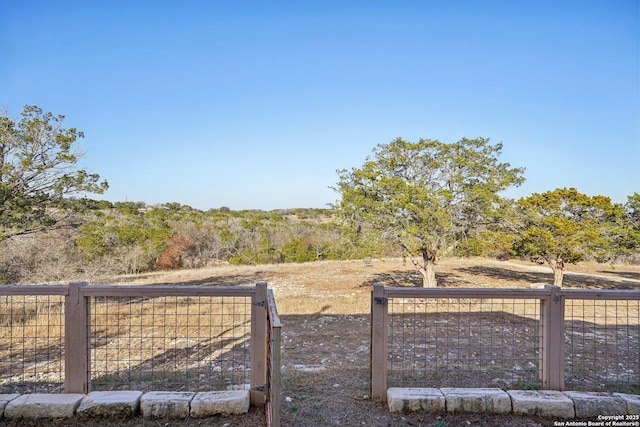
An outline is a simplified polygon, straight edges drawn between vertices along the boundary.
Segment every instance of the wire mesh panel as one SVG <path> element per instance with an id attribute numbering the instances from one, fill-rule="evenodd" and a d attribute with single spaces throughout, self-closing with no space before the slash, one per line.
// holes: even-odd
<path id="1" fill-rule="evenodd" d="M 1 295 L 0 300 L 0 393 L 62 393 L 64 389 L 64 297 L 60 295 Z"/>
<path id="2" fill-rule="evenodd" d="M 250 383 L 251 296 L 200 296 L 126 297 L 96 296 L 91 299 L 90 343 L 91 351 L 91 390 L 128 390 L 207 391 L 243 388 Z"/>
<path id="3" fill-rule="evenodd" d="M 498 387 L 522 389 L 539 388 L 540 339 L 542 332 L 540 324 L 540 303 L 538 299 L 409 298 L 390 298 L 388 316 L 388 387 Z"/>
<path id="4" fill-rule="evenodd" d="M 626 392 L 636 394 L 640 393 L 640 300 L 567 299 L 565 303 L 565 384 L 567 389 L 572 390 Z"/>

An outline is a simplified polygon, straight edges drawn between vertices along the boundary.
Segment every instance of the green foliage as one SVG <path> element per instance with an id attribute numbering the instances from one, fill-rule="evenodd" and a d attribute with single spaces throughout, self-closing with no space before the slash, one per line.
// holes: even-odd
<path id="1" fill-rule="evenodd" d="M 269 216 L 257 211 L 250 211 L 245 214 L 241 221 L 242 230 L 239 232 L 245 237 L 240 239 L 244 245 L 239 246 L 237 253 L 228 261 L 232 264 L 264 264 L 273 262 L 277 262 L 278 258 L 275 248 L 273 244 L 269 226 Z"/>
<path id="2" fill-rule="evenodd" d="M 113 207 L 119 212 L 126 215 L 133 216 L 138 216 L 142 215 L 142 211 L 145 207 L 145 204 L 142 202 L 116 202 Z"/>
<path id="3" fill-rule="evenodd" d="M 632 195 L 628 196 L 628 202 L 625 204 L 623 216 L 619 226 L 619 232 L 615 239 L 615 247 L 617 256 L 633 261 L 640 262 L 640 193 L 637 192 Z"/>
<path id="4" fill-rule="evenodd" d="M 520 234 L 514 244 L 514 249 L 517 254 L 528 257 L 532 260 L 547 262 L 554 272 L 554 284 L 561 285 L 565 264 L 578 262 L 588 255 L 602 256 L 611 250 L 611 236 L 615 229 L 616 218 L 620 217 L 622 213 L 621 206 L 612 204 L 609 198 L 604 196 L 588 196 L 579 192 L 574 188 L 564 188 L 540 194 L 535 193 L 518 201 Z"/>
<path id="5" fill-rule="evenodd" d="M 77 167 L 81 154 L 75 150 L 76 139 L 84 137 L 83 133 L 74 128 L 62 128 L 64 116 L 45 112 L 37 106 L 25 106 L 20 120 L 16 123 L 4 114 L 0 116 L 0 241 L 16 236 L 48 230 L 74 224 L 75 214 L 83 205 L 71 198 L 80 193 L 103 193 L 108 187 L 107 182 L 99 182 L 99 176 Z"/>
<path id="6" fill-rule="evenodd" d="M 454 255 L 459 256 L 471 257 L 476 256 L 482 256 L 485 250 L 483 241 L 480 235 L 475 235 L 464 239 L 459 242 L 458 243 L 454 251 Z"/>
<path id="7" fill-rule="evenodd" d="M 630 227 L 636 229 L 640 229 L 640 193 L 636 192 L 632 195 L 628 196 L 628 201 L 625 206 L 626 210 L 625 214 L 629 223 Z"/>
<path id="8" fill-rule="evenodd" d="M 97 220 L 89 222 L 83 225 L 80 230 L 80 234 L 75 241 L 77 246 L 81 249 L 88 259 L 95 259 L 108 253 L 109 253 L 110 247 L 115 246 L 115 242 L 111 237 L 115 234 L 113 228 L 106 225 L 107 218 L 104 218 L 99 221 Z"/>
<path id="9" fill-rule="evenodd" d="M 356 259 L 360 259 L 368 257 L 388 255 L 395 256 L 400 255 L 394 248 L 393 242 L 387 241 L 383 235 L 382 231 L 366 227 L 355 228 L 348 225 L 338 226 L 336 224 L 335 229 L 336 238 L 328 242 L 323 249 L 326 259 L 337 260 Z"/>
<path id="10" fill-rule="evenodd" d="M 452 144 L 422 139 L 414 143 L 398 138 L 387 144 L 378 145 L 374 150 L 374 160 L 368 159 L 362 167 L 338 171 L 339 179 L 337 190 L 342 196 L 339 207 L 342 217 L 359 230 L 366 225 L 378 230 L 408 253 L 421 255 L 424 262 L 422 271 L 426 284 L 435 285 L 434 271 L 427 273 L 427 267 L 434 264 L 438 256 L 453 249 L 461 239 L 483 223 L 487 223 L 492 212 L 500 201 L 499 192 L 523 182 L 523 170 L 497 161 L 502 148 L 502 144 L 490 145 L 488 139 L 464 139 Z"/>
<path id="11" fill-rule="evenodd" d="M 320 256 L 318 250 L 309 238 L 297 238 L 293 237 L 286 242 L 280 250 L 281 258 L 280 257 L 281 262 L 293 262 L 300 263 L 314 261 L 318 260 Z"/>
<path id="12" fill-rule="evenodd" d="M 481 256 L 499 259 L 507 259 L 514 255 L 512 248 L 514 239 L 513 234 L 502 231 L 495 231 L 483 230 L 460 241 L 456 247 L 454 254 L 457 256 Z"/>
<path id="13" fill-rule="evenodd" d="M 257 210 L 233 211 L 227 208 L 215 209 L 204 212 L 176 203 L 150 206 L 140 202 L 117 202 L 112 204 L 104 201 L 79 200 L 84 206 L 82 224 L 73 238 L 72 245 L 84 259 L 78 270 L 100 272 L 104 274 L 133 273 L 158 268 L 197 267 L 228 262 L 234 264 L 258 264 L 284 262 L 306 262 L 324 259 L 344 259 L 376 255 L 389 246 L 376 230 L 369 230 L 356 237 L 343 235 L 343 230 L 334 220 L 332 211 L 325 209 L 297 209 L 266 212 Z"/>
<path id="14" fill-rule="evenodd" d="M 94 261 L 102 257 L 112 257 L 127 252 L 140 254 L 135 258 L 135 266 L 128 264 L 127 272 L 138 272 L 150 269 L 161 250 L 165 247 L 167 241 L 172 235 L 172 230 L 166 222 L 151 215 L 132 214 L 129 209 L 122 210 L 120 206 L 108 215 L 99 216 L 92 220 L 87 221 L 84 225 L 80 227 L 80 232 L 75 241 L 77 247 L 81 249 L 88 261 Z"/>
<path id="15" fill-rule="evenodd" d="M 159 268 L 194 268 L 228 262 L 238 264 L 255 264 L 285 262 L 306 262 L 321 260 L 363 259 L 373 257 L 399 257 L 405 255 L 386 231 L 367 224 L 355 227 L 335 216 L 335 212 L 319 209 L 263 211 L 197 210 L 175 203 L 151 206 L 138 202 L 112 203 L 78 199 L 83 206 L 77 210 L 83 217 L 81 227 L 52 233 L 40 233 L 29 239 L 13 239 L 3 242 L 0 252 L 0 282 L 63 280 L 76 280 L 80 273 L 99 275 L 134 273 Z M 460 235 L 454 254 L 460 256 L 484 256 L 502 258 L 510 257 L 517 237 L 512 228 L 498 228 L 493 224 Z M 618 215 L 616 209 L 602 236 L 611 245 L 607 255 L 597 255 L 596 260 L 619 254 L 630 260 L 637 249 L 631 235 L 637 223 L 632 220 L 637 210 L 632 199 L 623 215 Z M 495 220 L 499 222 L 516 215 L 509 211 L 509 204 L 505 202 Z M 40 249 L 46 244 L 62 249 Z M 28 242 L 34 243 L 26 249 Z"/>

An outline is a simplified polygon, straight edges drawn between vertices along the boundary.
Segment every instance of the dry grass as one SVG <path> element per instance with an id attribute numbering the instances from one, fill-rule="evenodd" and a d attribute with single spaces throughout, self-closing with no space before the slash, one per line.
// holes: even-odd
<path id="1" fill-rule="evenodd" d="M 187 270 L 108 279 L 103 283 L 136 285 L 149 284 L 249 285 L 265 280 L 274 292 L 282 322 L 283 397 L 282 422 L 284 426 L 316 426 L 333 425 L 394 426 L 413 425 L 418 426 L 497 425 L 530 426 L 548 425 L 548 420 L 531 417 L 468 415 L 390 414 L 384 406 L 373 402 L 368 398 L 370 290 L 374 282 L 390 286 L 419 286 L 420 278 L 409 264 L 404 265 L 401 259 L 373 260 L 371 266 L 359 261 L 253 266 L 243 267 L 225 266 L 196 270 Z M 549 268 L 524 262 L 450 258 L 443 260 L 437 268 L 437 278 L 442 287 L 514 287 L 527 288 L 533 283 L 547 283 L 553 278 Z M 640 267 L 581 264 L 568 267 L 572 273 L 565 276 L 565 287 L 599 289 L 640 289 Z M 235 418 L 214 418 L 207 420 L 190 420 L 170 425 L 214 425 L 243 426 L 260 425 L 265 419 L 253 408 L 250 416 Z M 165 425 L 165 423 L 136 419 L 127 421 L 112 421 L 101 425 Z M 592 309 L 594 316 L 607 311 L 596 306 Z M 6 425 L 30 425 L 11 422 Z M 522 311 L 524 315 L 534 314 Z"/>

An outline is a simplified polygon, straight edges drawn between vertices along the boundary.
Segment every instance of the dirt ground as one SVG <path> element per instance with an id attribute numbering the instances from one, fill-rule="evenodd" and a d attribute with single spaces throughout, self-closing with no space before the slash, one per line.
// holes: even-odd
<path id="1" fill-rule="evenodd" d="M 420 277 L 409 263 L 404 264 L 401 259 L 381 260 L 374 259 L 371 264 L 360 261 L 251 266 L 246 267 L 224 266 L 197 270 L 168 272 L 120 278 L 108 283 L 234 285 L 266 281 L 274 292 L 282 324 L 282 401 L 281 418 L 283 426 L 470 426 L 552 426 L 554 420 L 536 417 L 500 416 L 481 414 L 429 414 L 421 413 L 391 414 L 384 405 L 372 402 L 369 396 L 369 311 L 371 286 L 375 282 L 390 286 L 412 286 L 420 284 Z M 450 258 L 441 261 L 437 268 L 438 286 L 457 287 L 529 287 L 531 283 L 549 283 L 553 276 L 547 267 L 519 261 Z M 640 289 L 640 266 L 606 265 L 586 263 L 568 267 L 569 272 L 565 277 L 565 287 L 599 289 Z M 264 416 L 260 408 L 252 408 L 249 414 L 239 417 L 217 417 L 201 420 L 145 420 L 139 417 L 133 419 L 83 420 L 57 420 L 45 422 L 51 426 L 239 426 L 265 426 Z M 46 425 L 41 422 L 0 420 L 0 425 L 15 427 Z"/>

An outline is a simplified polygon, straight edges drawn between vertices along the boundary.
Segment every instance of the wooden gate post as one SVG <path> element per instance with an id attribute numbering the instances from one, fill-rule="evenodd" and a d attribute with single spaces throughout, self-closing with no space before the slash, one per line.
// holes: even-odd
<path id="1" fill-rule="evenodd" d="M 541 300 L 541 325 L 542 329 L 540 357 L 540 380 L 542 389 L 563 391 L 565 387 L 564 382 L 564 312 L 565 302 L 564 297 L 561 292 L 561 288 L 556 286 L 548 286 L 544 288 L 550 291 L 549 297 Z"/>
<path id="2" fill-rule="evenodd" d="M 78 393 L 87 394 L 90 382 L 89 363 L 89 354 L 88 301 L 81 292 L 81 288 L 88 284 L 85 282 L 73 282 L 69 284 L 69 292 L 65 300 L 65 393 Z"/>
<path id="3" fill-rule="evenodd" d="M 267 367 L 267 346 L 268 334 L 267 330 L 268 326 L 267 313 L 268 306 L 267 299 L 267 284 L 263 282 L 256 283 L 256 292 L 252 298 L 251 307 L 251 381 L 250 400 L 252 405 L 264 405 L 266 401 Z"/>
<path id="4" fill-rule="evenodd" d="M 387 386 L 388 321 L 388 306 L 384 286 L 379 284 L 374 284 L 372 292 L 371 305 L 371 326 L 370 349 L 371 360 L 370 361 L 370 392 L 372 400 L 386 402 Z"/>
<path id="5" fill-rule="evenodd" d="M 281 325 L 274 296 L 272 290 L 268 290 L 268 310 L 269 332 L 268 383 L 267 410 L 268 424 L 272 427 L 280 427 L 281 389 Z"/>

